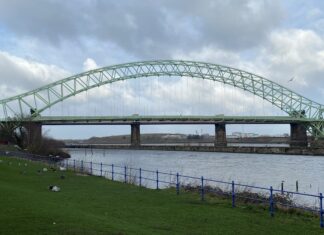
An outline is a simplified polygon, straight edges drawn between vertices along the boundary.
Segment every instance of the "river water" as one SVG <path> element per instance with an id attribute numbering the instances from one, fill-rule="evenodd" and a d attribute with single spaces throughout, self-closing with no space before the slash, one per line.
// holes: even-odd
<path id="1" fill-rule="evenodd" d="M 296 181 L 298 181 L 299 188 L 299 192 L 317 194 L 324 191 L 324 156 L 279 155 L 271 154 L 252 154 L 205 152 L 170 151 L 140 150 L 95 149 L 69 149 L 72 159 L 96 163 L 111 164 L 136 168 L 140 168 L 154 171 L 158 170 L 161 172 L 174 173 L 178 172 L 179 174 L 213 179 L 231 182 L 233 179 L 236 183 L 247 184 L 254 186 L 267 187 L 273 186 L 276 189 L 280 189 L 282 181 L 284 184 L 284 189 L 290 191 L 296 191 Z M 155 178 L 154 173 L 147 177 Z M 169 177 L 166 181 L 175 181 Z M 120 172 L 123 172 L 123 168 L 120 168 Z M 188 183 L 200 183 L 198 181 Z M 94 163 L 93 168 L 97 168 Z M 115 168 L 116 173 L 119 168 Z M 107 169 L 104 166 L 104 170 L 111 170 Z M 100 166 L 97 166 L 98 171 Z"/>

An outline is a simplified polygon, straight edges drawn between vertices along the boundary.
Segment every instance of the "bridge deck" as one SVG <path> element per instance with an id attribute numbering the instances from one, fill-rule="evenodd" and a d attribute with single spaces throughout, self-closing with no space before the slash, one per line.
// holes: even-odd
<path id="1" fill-rule="evenodd" d="M 316 122 L 317 120 L 313 119 L 297 118 L 286 116 L 225 116 L 223 115 L 207 116 L 148 116 L 130 115 L 132 116 L 66 116 L 62 117 L 58 116 L 46 116 L 34 118 L 32 122 L 40 122 L 44 125 L 129 125 L 133 123 L 138 123 L 144 125 L 167 124 L 214 124 L 218 123 L 235 124 L 280 124 L 301 123 Z"/>

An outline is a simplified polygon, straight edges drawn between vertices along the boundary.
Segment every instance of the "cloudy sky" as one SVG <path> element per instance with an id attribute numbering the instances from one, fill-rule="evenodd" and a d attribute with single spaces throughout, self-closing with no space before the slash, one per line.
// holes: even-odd
<path id="1" fill-rule="evenodd" d="M 83 71 L 113 64 L 152 59 L 187 59 L 227 65 L 255 73 L 288 87 L 318 102 L 323 103 L 324 91 L 324 2 L 313 0 L 288 0 L 284 1 L 268 0 L 207 0 L 203 1 L 185 0 L 138 1 L 132 0 L 119 1 L 89 0 L 79 1 L 29 0 L 0 0 L 0 100 Z M 56 106 L 43 115 L 129 115 L 136 113 L 145 115 L 172 114 L 187 114 L 266 115 L 285 115 L 281 111 L 258 98 L 224 85 L 187 78 L 165 78 L 145 78 L 97 88 Z M 129 133 L 129 127 L 46 127 L 45 131 L 52 136 L 62 138 L 79 138 L 112 134 Z M 143 127 L 143 132 L 181 132 L 185 133 L 204 132 L 213 133 L 213 128 L 209 126 L 153 126 Z M 288 126 L 281 127 L 229 126 L 229 131 L 252 131 L 273 134 L 288 132 Z"/>

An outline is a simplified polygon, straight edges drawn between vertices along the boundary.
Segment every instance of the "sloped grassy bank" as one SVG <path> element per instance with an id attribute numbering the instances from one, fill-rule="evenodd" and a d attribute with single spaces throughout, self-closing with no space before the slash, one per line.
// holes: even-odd
<path id="1" fill-rule="evenodd" d="M 232 209 L 230 200 L 216 197 L 205 202 L 201 202 L 198 195 L 192 192 L 182 193 L 178 197 L 173 189 L 161 190 L 152 190 L 108 180 L 100 177 L 90 176 L 55 170 L 51 170 L 49 166 L 19 159 L 0 157 L 0 212 L 0 234 L 319 234 L 323 233 L 318 224 L 318 218 L 305 214 L 277 212 L 274 218 L 270 218 L 268 211 L 264 208 L 256 206 L 248 206 L 240 205 L 236 208 Z M 48 190 L 48 185 L 57 185 L 61 188 L 61 192 L 52 192 Z M 45 166 L 49 171 L 42 171 Z"/>

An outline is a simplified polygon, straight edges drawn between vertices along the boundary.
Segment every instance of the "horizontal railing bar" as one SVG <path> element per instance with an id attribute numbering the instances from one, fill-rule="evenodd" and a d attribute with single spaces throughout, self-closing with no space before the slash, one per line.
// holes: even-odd
<path id="1" fill-rule="evenodd" d="M 140 170 L 143 172 L 156 173 L 156 171 L 149 170 L 143 169 Z M 138 170 L 139 170 L 139 169 L 138 168 Z"/>
<path id="2" fill-rule="evenodd" d="M 176 186 L 176 183 L 172 183 L 167 181 L 160 180 L 157 182 L 161 183 L 159 182 L 163 183 L 170 184 L 175 184 Z M 156 179 L 155 178 L 155 180 L 156 180 Z"/>
<path id="3" fill-rule="evenodd" d="M 160 172 L 159 170 L 159 174 L 172 176 L 176 176 L 177 175 L 172 173 Z"/>
<path id="4" fill-rule="evenodd" d="M 198 177 L 194 177 L 192 176 L 180 175 L 179 173 L 179 177 L 186 178 L 195 179 L 199 180 L 202 178 Z"/>
<path id="5" fill-rule="evenodd" d="M 153 179 L 145 177 L 140 177 L 143 179 L 152 181 L 156 181 L 156 179 Z"/>
<path id="6" fill-rule="evenodd" d="M 114 172 L 114 174 L 121 175 L 125 176 L 124 175 L 124 173 Z"/>
<path id="7" fill-rule="evenodd" d="M 279 192 L 291 194 L 300 195 L 306 196 L 315 197 L 319 198 L 320 197 L 319 195 L 304 193 L 295 192 L 291 191 L 286 191 L 278 189 L 273 189 L 274 192 Z"/>
<path id="8" fill-rule="evenodd" d="M 269 188 L 254 186 L 252 186 L 243 184 L 235 183 L 235 186 L 247 187 L 252 188 L 265 190 L 269 190 Z"/>
<path id="9" fill-rule="evenodd" d="M 102 166 L 107 166 L 111 167 L 113 165 L 111 164 L 102 163 Z"/>
<path id="10" fill-rule="evenodd" d="M 218 180 L 208 179 L 209 178 L 205 179 L 204 180 L 208 182 L 213 182 L 227 184 L 233 184 L 231 182 L 227 182 Z"/>

